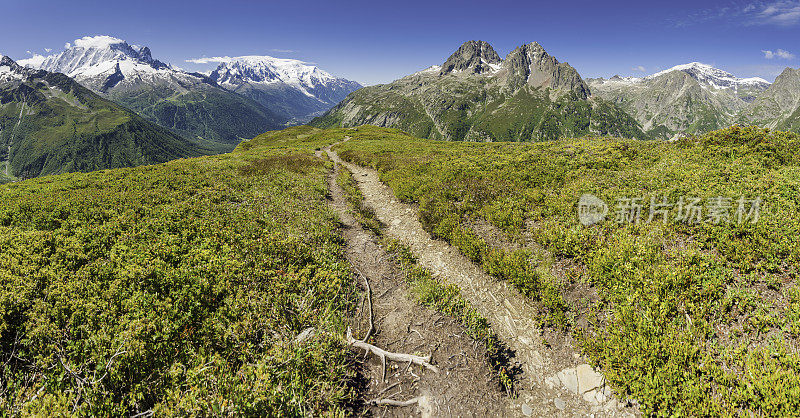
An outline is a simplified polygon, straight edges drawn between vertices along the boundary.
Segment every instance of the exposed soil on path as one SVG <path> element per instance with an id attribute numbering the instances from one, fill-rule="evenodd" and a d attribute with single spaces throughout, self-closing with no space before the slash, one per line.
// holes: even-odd
<path id="1" fill-rule="evenodd" d="M 415 302 L 409 295 L 409 290 L 399 269 L 379 244 L 374 234 L 362 228 L 352 215 L 343 192 L 335 180 L 341 166 L 337 163 L 333 172 L 329 176 L 330 205 L 340 217 L 344 237 L 346 241 L 346 257 L 358 273 L 367 277 L 370 288 L 375 331 L 367 342 L 390 352 L 433 356 L 431 362 L 439 368 L 439 374 L 418 366 L 387 361 L 384 381 L 382 364 L 379 358 L 371 355 L 364 360 L 362 373 L 368 382 L 363 398 L 365 403 L 362 416 L 512 416 L 521 415 L 513 409 L 513 400 L 504 393 L 487 362 L 485 346 L 468 336 L 464 327 L 451 317 L 444 316 Z M 352 323 L 354 339 L 362 339 L 370 327 L 369 305 L 365 299 Z M 370 405 L 369 401 L 375 399 L 389 399 L 404 401 L 419 397 L 420 403 L 404 407 Z M 367 295 L 363 276 L 358 278 L 360 286 Z M 362 360 L 364 352 L 358 352 L 357 357 Z M 324 158 L 320 151 L 317 156 Z"/>
<path id="2" fill-rule="evenodd" d="M 554 342 L 543 340 L 542 331 L 531 319 L 538 315 L 535 307 L 507 283 L 491 277 L 446 242 L 432 239 L 419 222 L 416 210 L 413 206 L 399 202 L 388 187 L 381 182 L 376 171 L 344 162 L 328 146 L 325 150 L 332 161 L 343 165 L 352 172 L 365 198 L 366 204 L 374 210 L 379 220 L 386 225 L 386 233 L 411 248 L 420 265 L 428 269 L 441 281 L 457 285 L 465 298 L 487 319 L 496 333 L 515 353 L 515 359 L 523 370 L 518 383 L 519 399 L 510 399 L 513 415 L 538 416 L 626 416 L 639 415 L 637 409 L 619 401 L 605 384 L 603 377 L 589 366 L 586 360 L 578 355 L 566 338 Z M 476 394 L 492 403 L 490 395 Z M 423 322 L 421 317 L 416 322 Z"/>

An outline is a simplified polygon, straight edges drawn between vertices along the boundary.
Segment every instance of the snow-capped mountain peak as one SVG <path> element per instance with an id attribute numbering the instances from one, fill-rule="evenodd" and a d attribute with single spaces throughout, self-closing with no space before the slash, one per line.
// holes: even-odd
<path id="1" fill-rule="evenodd" d="M 663 71 L 645 77 L 646 80 L 650 80 L 668 73 L 675 71 L 681 71 L 686 73 L 701 83 L 717 89 L 727 89 L 731 88 L 737 90 L 740 88 L 750 88 L 765 89 L 771 84 L 763 79 L 758 77 L 744 78 L 739 78 L 730 73 L 712 66 L 698 62 L 678 65 Z"/>
<path id="2" fill-rule="evenodd" d="M 26 75 L 24 70 L 14 61 L 9 57 L 0 54 L 0 82 L 4 82 L 24 79 Z"/>
<path id="3" fill-rule="evenodd" d="M 325 84 L 337 80 L 337 78 L 313 65 L 294 59 L 284 59 L 267 56 L 241 56 L 220 58 L 221 62 L 217 69 L 211 73 L 210 77 L 222 86 L 233 86 L 248 83 L 264 84 L 283 83 L 295 86 L 304 90 L 305 93 L 311 95 L 306 90 L 311 89 L 320 84 Z"/>
<path id="4" fill-rule="evenodd" d="M 31 58 L 19 61 L 20 65 L 54 72 L 60 72 L 79 80 L 120 72 L 125 76 L 172 70 L 165 64 L 152 58 L 149 48 L 130 45 L 123 40 L 110 36 L 103 35 L 99 36 L 87 36 L 76 40 L 68 46 L 63 52 L 47 56 L 37 55 Z"/>
<path id="5" fill-rule="evenodd" d="M 343 100 L 348 94 L 362 87 L 359 83 L 334 76 L 311 64 L 293 59 L 284 59 L 267 56 L 241 56 L 237 57 L 217 57 L 190 61 L 220 62 L 218 66 L 208 77 L 224 88 L 251 98 L 268 108 L 280 109 L 294 121 L 305 122 Z"/>

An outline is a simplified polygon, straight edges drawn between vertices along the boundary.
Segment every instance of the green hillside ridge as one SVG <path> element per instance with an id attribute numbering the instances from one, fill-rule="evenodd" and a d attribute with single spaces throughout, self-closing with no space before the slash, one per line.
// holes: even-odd
<path id="1" fill-rule="evenodd" d="M 371 127 L 360 127 L 351 140 L 336 147 L 344 160 L 375 168 L 401 201 L 419 204 L 421 222 L 432 235 L 448 241 L 496 278 L 508 281 L 540 305 L 540 318 L 529 318 L 551 328 L 572 333 L 581 349 L 604 374 L 619 396 L 635 398 L 646 416 L 730 416 L 741 415 L 794 416 L 800 412 L 800 361 L 795 348 L 800 341 L 800 288 L 797 284 L 800 256 L 799 160 L 796 152 L 800 139 L 796 134 L 735 127 L 675 142 L 596 138 L 567 139 L 530 144 L 492 143 L 459 143 L 421 140 Z M 674 204 L 682 196 L 706 199 L 722 196 L 732 199 L 728 222 L 690 224 L 676 221 L 677 207 L 672 207 L 666 224 L 660 216 L 647 223 L 651 197 L 660 202 L 665 197 Z M 578 199 L 586 192 L 598 196 L 610 206 L 607 220 L 589 228 L 578 223 Z M 641 223 L 616 223 L 616 202 L 623 198 L 641 198 L 644 205 Z M 736 200 L 743 196 L 764 199 L 757 223 L 735 223 Z M 515 245 L 490 244 L 473 226 L 482 222 L 491 224 Z"/>
<path id="2" fill-rule="evenodd" d="M 78 171 L 85 171 L 159 163 L 179 158 L 207 154 L 211 152 L 143 119 L 132 112 L 98 96 L 63 74 L 38 71 L 21 83 L 11 83 L 0 86 L 0 154 L 9 166 L 2 174 L 7 180 Z"/>
<path id="3" fill-rule="evenodd" d="M 800 70 L 787 67 L 776 79 L 774 83 L 766 90 L 757 96 L 753 102 L 739 116 L 740 122 L 754 124 L 768 128 L 775 129 L 789 130 L 800 133 L 800 126 L 797 122 L 800 114 Z"/>

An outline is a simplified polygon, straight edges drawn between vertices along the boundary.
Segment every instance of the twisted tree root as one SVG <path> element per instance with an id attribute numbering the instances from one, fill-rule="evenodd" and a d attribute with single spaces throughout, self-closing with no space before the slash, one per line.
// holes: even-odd
<path id="1" fill-rule="evenodd" d="M 368 353 L 372 353 L 380 357 L 384 365 L 384 376 L 385 374 L 385 365 L 386 359 L 398 362 L 410 362 L 427 368 L 437 373 L 440 372 L 438 368 L 430 363 L 431 357 L 429 356 L 419 356 L 408 354 L 388 352 L 378 347 L 368 343 L 354 339 L 352 335 L 351 331 L 348 327 L 346 339 L 347 343 L 354 347 L 362 349 Z"/>

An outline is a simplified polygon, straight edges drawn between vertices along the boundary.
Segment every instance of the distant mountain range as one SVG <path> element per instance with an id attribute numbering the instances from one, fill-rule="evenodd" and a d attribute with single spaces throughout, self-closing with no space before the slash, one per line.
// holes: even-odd
<path id="1" fill-rule="evenodd" d="M 131 46 L 122 40 L 106 36 L 80 38 L 63 52 L 45 57 L 38 57 L 19 61 L 21 65 L 65 74 L 98 94 L 138 113 L 149 121 L 156 123 L 202 146 L 224 151 L 232 149 L 244 138 L 249 138 L 267 130 L 280 128 L 286 120 L 251 100 L 224 89 L 202 74 L 189 73 L 175 69 L 152 57 L 148 47 Z"/>
<path id="2" fill-rule="evenodd" d="M 742 122 L 740 115 L 764 92 L 770 87 L 770 83 L 760 78 L 738 78 L 729 73 L 702 63 L 695 62 L 681 65 L 641 78 L 615 76 L 609 79 L 600 78 L 587 80 L 593 95 L 612 101 L 634 117 L 650 135 L 659 138 L 670 138 L 687 133 L 701 133 L 726 127 L 738 122 Z"/>
<path id="3" fill-rule="evenodd" d="M 310 119 L 314 114 L 328 109 L 349 93 L 361 86 L 356 83 L 334 77 L 315 67 L 293 60 L 282 60 L 269 57 L 243 57 L 222 64 L 210 76 L 176 69 L 152 57 L 150 48 L 130 45 L 123 40 L 108 36 L 93 36 L 75 40 L 62 52 L 48 56 L 40 56 L 18 61 L 23 66 L 66 74 L 96 93 L 136 112 L 145 118 L 164 127 L 202 146 L 222 152 L 232 150 L 243 138 L 251 138 L 263 132 Z"/>
<path id="4" fill-rule="evenodd" d="M 351 94 L 343 102 L 312 122 L 315 126 L 355 126 L 364 124 L 400 128 L 420 137 L 434 139 L 488 141 L 521 141 L 554 139 L 562 136 L 609 135 L 643 139 L 649 138 L 634 119 L 611 101 L 591 96 L 589 87 L 574 68 L 549 55 L 542 46 L 535 42 L 517 47 L 502 60 L 489 43 L 469 40 L 456 50 L 442 65 L 432 67 L 388 84 L 366 87 Z"/>
<path id="5" fill-rule="evenodd" d="M 178 158 L 207 154 L 211 151 L 192 144 L 169 131 L 145 120 L 133 112 L 99 96 L 66 75 L 22 67 L 8 57 L 0 56 L 0 182 L 4 182 L 50 174 L 122 167 L 163 162 Z"/>
<path id="6" fill-rule="evenodd" d="M 153 57 L 150 50 L 106 35 L 80 38 L 59 53 L 18 61 L 2 56 L 0 63 L 0 182 L 48 174 L 153 163 L 181 157 L 230 151 L 243 139 L 289 125 L 309 122 L 319 127 L 371 125 L 400 128 L 422 138 L 477 141 L 535 141 L 589 135 L 605 135 L 643 139 L 670 139 L 686 134 L 702 133 L 737 123 L 800 132 L 800 69 L 787 68 L 772 84 L 760 78 L 742 78 L 698 62 L 681 65 L 644 77 L 582 78 L 576 69 L 548 54 L 537 42 L 519 46 L 502 59 L 486 41 L 466 41 L 442 63 L 387 84 L 365 87 L 300 61 L 262 56 L 220 57 L 207 60 L 220 64 L 207 74 L 185 72 Z"/>
<path id="7" fill-rule="evenodd" d="M 365 124 L 401 128 L 421 137 L 452 140 L 542 140 L 565 136 L 596 135 L 611 135 L 645 139 L 671 139 L 686 134 L 699 134 L 736 124 L 764 126 L 768 128 L 800 131 L 800 70 L 786 68 L 773 85 L 761 78 L 739 78 L 725 71 L 697 62 L 681 65 L 644 77 L 620 77 L 583 79 L 574 68 L 549 55 L 538 43 L 521 45 L 503 60 L 487 42 L 471 41 L 464 44 L 444 62 L 390 83 L 360 89 L 311 124 L 319 126 L 354 126 Z"/>
<path id="8" fill-rule="evenodd" d="M 245 56 L 225 59 L 209 77 L 224 88 L 250 98 L 284 118 L 291 124 L 304 123 L 321 114 L 337 104 L 349 94 L 362 87 L 359 83 L 333 76 L 315 66 L 291 59 L 280 59 L 267 56 Z"/>

